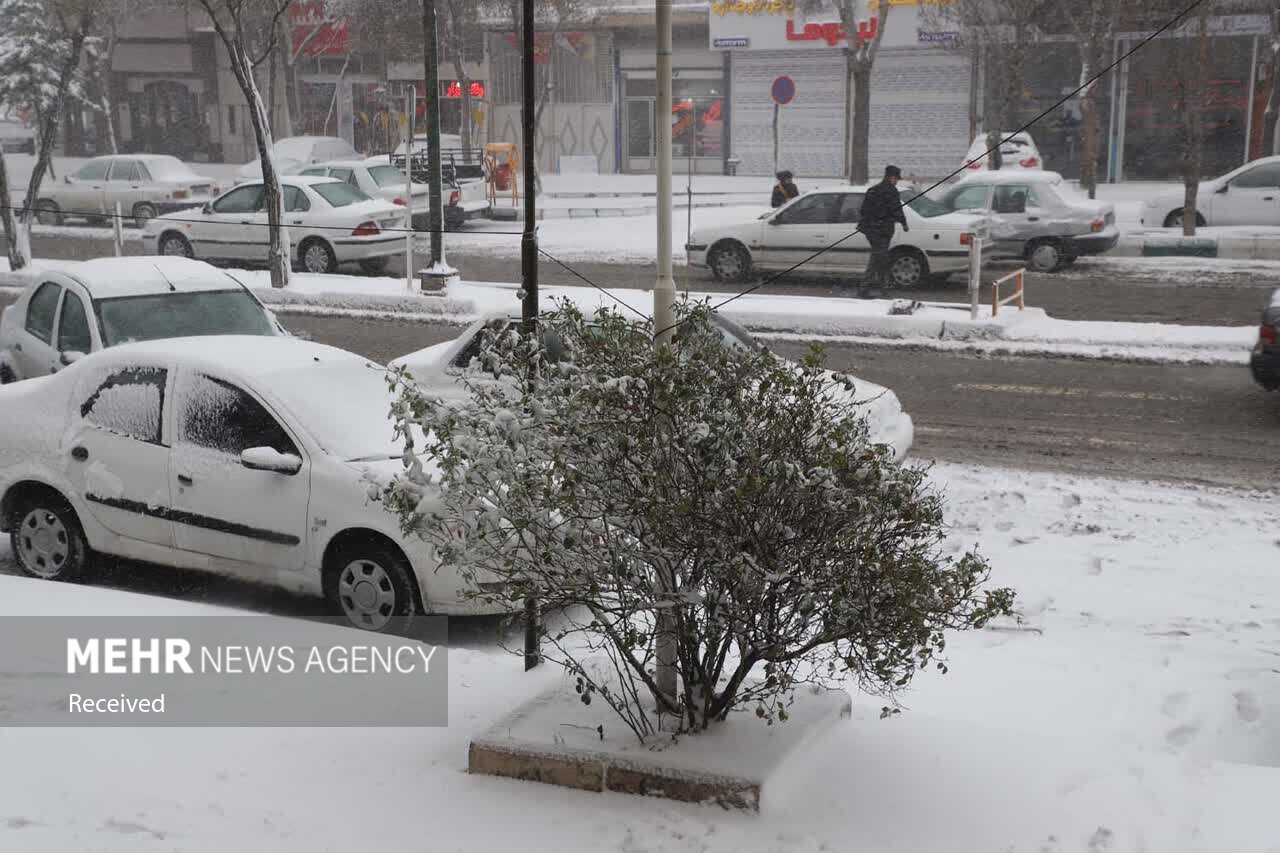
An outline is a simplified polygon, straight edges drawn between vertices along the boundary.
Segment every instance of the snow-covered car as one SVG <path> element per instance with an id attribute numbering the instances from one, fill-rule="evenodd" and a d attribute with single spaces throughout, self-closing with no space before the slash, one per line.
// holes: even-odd
<path id="1" fill-rule="evenodd" d="M 921 195 L 911 202 L 912 209 L 928 221 L 962 212 L 977 213 L 987 218 L 989 228 L 986 236 L 992 255 L 1024 259 L 1030 269 L 1041 272 L 1057 271 L 1071 265 L 1078 257 L 1105 253 L 1117 244 L 1119 236 L 1113 205 L 1088 199 L 1071 188 L 1058 173 L 1042 171 L 1006 171 L 969 174 L 957 182 L 937 200 Z"/>
<path id="2" fill-rule="evenodd" d="M 6 153 L 16 153 L 35 154 L 36 138 L 36 133 L 34 129 L 18 118 L 11 116 L 0 117 L 0 150 Z"/>
<path id="3" fill-rule="evenodd" d="M 315 165 L 302 170 L 300 174 L 306 176 L 325 176 L 345 181 L 370 196 L 384 199 L 401 206 L 405 205 L 406 176 L 394 166 L 360 161 L 339 161 Z M 442 192 L 444 226 L 454 230 L 467 220 L 485 214 L 490 207 L 486 185 L 481 181 L 468 181 L 460 184 L 445 182 Z M 416 230 L 429 230 L 429 186 L 415 181 L 412 186 L 413 226 Z"/>
<path id="4" fill-rule="evenodd" d="M 749 277 L 753 270 L 786 270 L 804 261 L 804 272 L 858 277 L 866 270 L 871 248 L 864 234 L 855 232 L 867 186 L 834 186 L 805 193 L 780 208 L 740 221 L 695 228 L 686 247 L 690 267 L 708 268 L 718 280 L 741 281 Z M 930 277 L 942 278 L 968 269 L 969 246 L 974 233 L 983 226 L 983 217 L 962 213 L 925 218 L 907 206 L 904 211 L 911 231 L 896 230 L 890 249 L 890 276 L 896 287 L 914 287 Z"/>
<path id="5" fill-rule="evenodd" d="M 136 154 L 132 155 L 112 155 L 92 158 L 75 172 L 65 176 L 62 182 L 45 182 L 36 205 L 37 220 L 43 225 L 61 225 L 65 219 L 75 217 L 99 220 L 114 216 L 118 204 L 123 214 L 132 218 L 139 227 L 157 215 L 199 207 L 218 195 L 219 188 L 215 179 L 197 174 L 189 165 L 174 157 L 165 155 Z"/>
<path id="6" fill-rule="evenodd" d="M 341 160 L 359 160 L 360 156 L 350 143 L 338 137 L 318 136 L 300 136 L 277 140 L 272 147 L 273 164 L 277 172 L 283 175 L 294 174 L 309 165 L 321 162 Z M 256 158 L 238 168 L 236 173 L 238 182 L 262 180 L 261 161 Z"/>
<path id="7" fill-rule="evenodd" d="M 459 337 L 392 360 L 389 366 L 394 369 L 403 368 L 419 386 L 441 399 L 465 399 L 468 394 L 467 385 L 495 381 L 492 376 L 479 368 L 478 361 L 486 329 L 499 333 L 521 323 L 519 316 L 503 313 L 495 313 L 473 323 Z M 905 459 L 913 443 L 914 429 L 912 418 L 903 410 L 897 395 L 887 388 L 855 377 L 849 377 L 854 385 L 853 398 L 866 418 L 872 443 L 889 445 L 897 462 Z M 760 346 L 745 329 L 717 312 L 711 317 L 720 330 L 726 347 L 752 348 Z M 562 347 L 551 330 L 543 346 L 548 353 L 554 353 Z"/>
<path id="8" fill-rule="evenodd" d="M 384 368 L 346 351 L 288 337 L 177 338 L 115 347 L 86 357 L 57 375 L 0 388 L 0 529 L 9 532 L 18 566 L 29 575 L 50 580 L 92 576 L 94 553 L 228 575 L 323 597 L 349 626 L 399 633 L 415 613 L 471 614 L 493 612 L 495 605 L 471 599 L 469 581 L 437 567 L 431 547 L 416 537 L 402 537 L 396 516 L 368 496 L 371 489 L 403 470 L 403 447 L 397 443 L 388 414 L 393 399 Z"/>
<path id="9" fill-rule="evenodd" d="M 1258 341 L 1251 355 L 1250 365 L 1252 374 L 1256 382 L 1268 391 L 1280 389 L 1280 290 L 1275 290 L 1270 303 L 1264 310 L 1261 320 Z"/>
<path id="10" fill-rule="evenodd" d="M 0 315 L 0 384 L 49 375 L 98 350 L 122 344 L 163 338 L 217 335 L 287 336 L 275 317 L 245 286 L 228 274 L 201 262 L 176 257 L 122 257 L 97 259 L 54 270 L 37 270 L 21 296 Z"/>
<path id="11" fill-rule="evenodd" d="M 382 272 L 391 256 L 403 253 L 407 226 L 405 209 L 385 200 L 374 199 L 349 184 L 331 177 L 295 176 L 280 177 L 285 211 L 284 225 L 288 228 L 297 266 L 309 272 L 333 273 L 341 263 L 356 262 L 367 272 Z M 268 260 L 269 234 L 264 185 L 259 181 L 239 185 L 200 209 L 149 220 L 143 232 L 143 244 L 149 254 L 260 264 Z"/>
<path id="12" fill-rule="evenodd" d="M 1198 189 L 1196 213 L 1196 226 L 1280 226 L 1280 155 L 1256 160 L 1215 179 L 1201 182 Z M 1145 199 L 1141 211 L 1141 224 L 1148 227 L 1182 228 L 1184 212 L 1184 189 L 1180 186 Z"/>
<path id="13" fill-rule="evenodd" d="M 1001 143 L 1001 170 L 1038 170 L 1044 168 L 1044 160 L 1030 134 L 1023 132 L 1012 134 L 1003 131 L 999 136 Z M 964 168 L 969 171 L 986 171 L 989 167 L 989 159 L 987 153 L 990 147 L 988 134 L 982 133 L 976 136 L 965 157 Z"/>

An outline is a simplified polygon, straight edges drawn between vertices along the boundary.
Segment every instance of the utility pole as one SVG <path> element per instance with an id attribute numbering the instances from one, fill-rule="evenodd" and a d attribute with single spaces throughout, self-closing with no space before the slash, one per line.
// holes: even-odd
<path id="1" fill-rule="evenodd" d="M 672 266 L 672 0 L 656 0 L 656 91 L 655 118 L 657 126 L 656 152 L 657 190 L 657 250 L 658 274 L 654 289 L 654 315 L 655 347 L 669 346 L 674 334 L 674 309 L 675 292 Z M 656 627 L 656 662 L 655 681 L 659 693 L 674 702 L 677 696 L 676 673 L 677 654 L 674 618 L 671 607 L 663 606 L 658 609 Z M 658 583 L 660 596 L 667 597 L 674 592 L 674 580 L 659 569 Z"/>
<path id="2" fill-rule="evenodd" d="M 409 132 L 406 139 L 405 153 L 406 175 L 405 203 L 407 213 L 406 260 L 406 288 L 411 292 L 415 289 L 415 267 L 414 263 L 415 235 L 413 227 L 413 137 L 414 121 L 416 110 L 414 87 L 410 87 L 406 99 L 406 126 Z"/>
<path id="3" fill-rule="evenodd" d="M 424 102 L 428 134 L 428 161 L 430 254 L 431 268 L 435 268 L 442 263 L 444 220 L 443 222 L 438 69 L 437 28 L 435 0 L 422 0 L 422 21 L 424 48 L 425 80 Z"/>
<path id="4" fill-rule="evenodd" d="M 522 31 L 522 139 L 524 175 L 524 215 L 521 248 L 522 318 L 524 335 L 529 336 L 536 334 L 539 311 L 538 276 L 538 253 L 536 227 L 535 127 L 535 0 L 523 0 Z M 525 602 L 525 671 L 531 670 L 541 662 L 538 636 L 540 617 L 538 600 L 530 596 Z M 536 365 L 531 365 L 531 370 L 536 370 Z"/>

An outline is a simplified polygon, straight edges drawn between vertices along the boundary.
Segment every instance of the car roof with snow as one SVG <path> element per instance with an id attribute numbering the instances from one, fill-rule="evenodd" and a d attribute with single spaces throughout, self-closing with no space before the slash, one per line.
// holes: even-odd
<path id="1" fill-rule="evenodd" d="M 242 284 L 229 274 L 201 261 L 176 256 L 103 257 L 78 263 L 73 267 L 62 268 L 57 271 L 82 285 L 94 299 L 102 299 L 150 295 L 174 292 L 189 293 L 243 288 Z"/>
<path id="2" fill-rule="evenodd" d="M 341 349 L 292 337 L 226 335 L 163 339 L 122 345 L 103 350 L 104 354 L 127 358 L 131 354 L 179 360 L 186 366 L 225 370 L 248 376 L 264 377 L 325 364 L 356 363 L 375 364 L 363 357 Z"/>
<path id="3" fill-rule="evenodd" d="M 363 159 L 349 159 L 325 161 L 308 165 L 306 169 L 331 168 L 368 168 L 372 165 L 378 165 L 375 163 L 371 163 Z"/>
<path id="4" fill-rule="evenodd" d="M 967 184 L 979 182 L 989 184 L 1015 184 L 1042 183 L 1059 184 L 1063 182 L 1063 176 L 1059 173 L 1053 171 L 1029 170 L 1002 170 L 997 172 L 987 171 L 964 175 L 955 184 Z"/>

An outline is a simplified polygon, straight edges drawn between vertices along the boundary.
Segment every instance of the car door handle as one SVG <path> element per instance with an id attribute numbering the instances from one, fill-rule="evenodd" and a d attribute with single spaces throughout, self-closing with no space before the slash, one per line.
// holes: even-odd
<path id="1" fill-rule="evenodd" d="M 186 486 L 192 486 L 194 483 L 193 479 L 189 476 L 185 475 L 178 475 L 177 479 L 180 484 Z"/>
<path id="2" fill-rule="evenodd" d="M 299 225 L 303 224 L 303 220 L 299 219 L 295 219 L 297 220 L 292 220 L 292 224 L 297 224 Z"/>
<path id="3" fill-rule="evenodd" d="M 241 220 L 239 224 L 243 224 L 247 225 L 252 224 L 250 220 Z"/>
<path id="4" fill-rule="evenodd" d="M 1031 222 L 1035 222 L 1039 221 L 1039 217 L 1033 216 L 1029 216 L 1027 220 Z"/>
<path id="5" fill-rule="evenodd" d="M 87 449 L 82 446 L 77 446 L 72 449 L 71 454 L 72 458 L 82 462 L 87 460 L 89 456 Z"/>

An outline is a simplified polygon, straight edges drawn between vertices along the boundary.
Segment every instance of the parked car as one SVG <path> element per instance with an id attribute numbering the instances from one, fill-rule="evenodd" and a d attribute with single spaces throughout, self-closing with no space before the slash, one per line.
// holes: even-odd
<path id="1" fill-rule="evenodd" d="M 34 155 L 36 144 L 36 130 L 17 118 L 9 116 L 0 118 L 0 150 L 6 153 L 21 153 Z"/>
<path id="2" fill-rule="evenodd" d="M 283 175 L 294 174 L 309 165 L 321 162 L 341 160 L 359 160 L 360 156 L 350 143 L 338 137 L 316 136 L 300 136 L 277 140 L 272 147 L 273 161 L 276 170 Z M 237 170 L 237 179 L 241 182 L 262 179 L 261 162 L 256 157 Z"/>
<path id="3" fill-rule="evenodd" d="M 928 220 L 961 212 L 979 213 L 988 218 L 992 255 L 1024 259 L 1030 269 L 1042 272 L 1058 271 L 1069 266 L 1080 256 L 1100 254 L 1112 249 L 1120 239 L 1113 205 L 1087 199 L 1064 182 L 1060 174 L 1042 171 L 1006 171 L 969 174 L 957 182 L 937 200 L 924 196 L 917 197 L 910 203 L 915 212 Z"/>
<path id="4" fill-rule="evenodd" d="M 46 182 L 37 201 L 37 220 L 43 225 L 61 225 L 66 218 L 80 217 L 95 221 L 114 216 L 117 202 L 124 214 L 131 217 L 139 227 L 159 214 L 197 208 L 216 197 L 219 189 L 215 179 L 197 174 L 191 167 L 173 156 L 138 154 L 134 155 L 111 155 L 92 158 L 75 172 L 64 177 L 62 182 Z"/>
<path id="5" fill-rule="evenodd" d="M 1016 133 L 1011 136 L 1008 132 L 1001 132 L 999 136 L 1001 142 L 1001 170 L 1015 170 L 1044 169 L 1044 160 L 1030 134 L 1023 132 Z M 965 169 L 971 171 L 988 171 L 989 163 L 987 152 L 991 148 L 987 132 L 976 136 L 965 158 Z"/>
<path id="6" fill-rule="evenodd" d="M 441 134 L 441 173 L 446 182 L 485 181 L 484 150 L 480 147 L 464 148 L 458 134 Z M 428 149 L 429 138 L 427 134 L 415 134 L 413 141 L 412 169 L 415 181 L 429 182 Z M 406 168 L 407 143 L 401 142 L 388 157 L 389 162 L 404 172 Z"/>
<path id="7" fill-rule="evenodd" d="M 379 164 L 362 161 L 337 161 L 313 165 L 300 171 L 300 175 L 306 176 L 329 177 L 344 181 L 373 198 L 380 198 L 400 206 L 406 206 L 406 176 L 398 169 L 388 164 Z M 412 216 L 412 227 L 417 230 L 429 229 L 428 195 L 429 186 L 415 182 L 411 186 Z"/>
<path id="8" fill-rule="evenodd" d="M 287 176 L 281 178 L 285 215 L 297 266 L 309 272 L 334 273 L 341 263 L 358 262 L 366 272 L 381 272 L 391 256 L 404 252 L 406 224 L 404 209 L 384 200 L 375 200 L 346 182 L 327 177 Z M 200 209 L 149 221 L 142 237 L 147 253 L 259 264 L 268 261 L 269 233 L 262 182 L 243 183 Z"/>
<path id="9" fill-rule="evenodd" d="M 1197 226 L 1226 226 L 1241 225 L 1280 226 L 1280 155 L 1256 160 L 1217 178 L 1200 183 L 1197 196 L 1196 221 Z M 1182 228 L 1185 191 L 1181 186 L 1155 195 L 1143 202 L 1141 224 L 1150 227 Z"/>
<path id="10" fill-rule="evenodd" d="M 463 614 L 492 612 L 497 605 L 472 600 L 470 583 L 457 573 L 437 568 L 432 549 L 415 537 L 401 535 L 397 518 L 368 496 L 371 481 L 386 482 L 403 468 L 403 452 L 387 414 L 393 400 L 384 369 L 353 353 L 292 338 L 232 336 L 216 339 L 184 338 L 115 347 L 86 357 L 55 376 L 0 388 L 0 528 L 9 533 L 18 567 L 32 577 L 51 580 L 92 577 L 94 553 L 228 575 L 325 598 L 347 625 L 372 631 L 400 632 L 417 612 Z"/>
<path id="11" fill-rule="evenodd" d="M 746 221 L 695 229 L 686 248 L 690 267 L 707 268 L 720 280 L 742 281 L 754 270 L 788 269 L 805 260 L 804 272 L 858 276 L 865 271 L 871 247 L 864 234 L 854 234 L 867 186 L 835 186 L 805 193 L 784 206 Z M 971 235 L 982 226 L 983 218 L 963 213 L 933 216 L 927 220 L 909 206 L 905 212 L 911 231 L 896 231 L 891 247 L 890 274 L 897 287 L 913 287 L 930 277 L 944 278 L 952 273 L 967 270 Z"/>
<path id="12" fill-rule="evenodd" d="M 109 346 L 161 338 L 232 334 L 287 335 L 274 316 L 244 285 L 226 273 L 201 262 L 171 257 L 100 258 L 55 270 L 38 270 L 20 297 L 0 314 L 0 384 L 51 374 L 89 354 Z"/>
<path id="13" fill-rule="evenodd" d="M 1262 314 L 1258 341 L 1252 353 L 1250 363 L 1252 374 L 1256 382 L 1268 391 L 1280 389 L 1280 290 L 1276 290 L 1272 296 L 1271 302 Z"/>
<path id="14" fill-rule="evenodd" d="M 440 399 L 465 399 L 468 394 L 467 385 L 495 381 L 490 374 L 481 370 L 476 360 L 480 354 L 485 330 L 499 333 L 522 322 L 516 314 L 495 313 L 474 323 L 456 339 L 438 344 L 393 360 L 389 366 L 394 369 L 404 368 L 416 383 Z M 914 430 L 912 419 L 904 412 L 894 391 L 851 376 L 854 384 L 854 398 L 867 418 L 871 441 L 889 446 L 897 462 L 905 459 L 912 445 Z M 726 347 L 752 348 L 760 346 L 745 329 L 716 312 L 711 319 L 720 329 Z M 550 355 L 564 349 L 551 329 L 544 347 Z"/>

